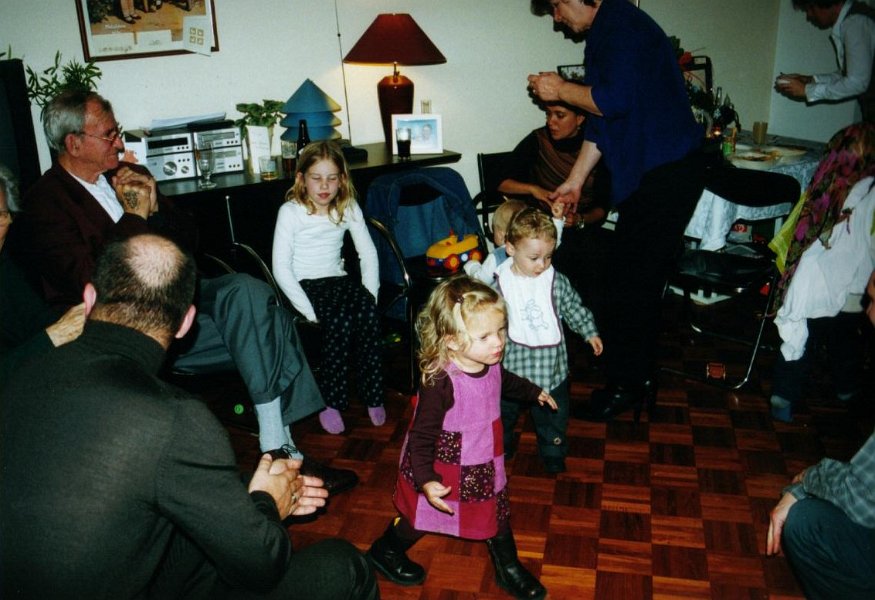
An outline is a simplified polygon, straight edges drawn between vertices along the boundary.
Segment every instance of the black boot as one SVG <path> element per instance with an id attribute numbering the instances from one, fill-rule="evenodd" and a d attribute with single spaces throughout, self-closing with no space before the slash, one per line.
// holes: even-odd
<path id="1" fill-rule="evenodd" d="M 426 576 L 425 568 L 409 559 L 405 552 L 416 542 L 409 542 L 400 538 L 395 529 L 396 524 L 392 523 L 381 537 L 376 540 L 367 552 L 367 556 L 378 570 L 394 583 L 405 586 L 417 585 L 423 582 Z"/>
<path id="2" fill-rule="evenodd" d="M 609 421 L 631 408 L 634 410 L 634 422 L 639 423 L 641 412 L 646 409 L 648 414 L 652 414 L 656 398 L 656 384 L 652 379 L 638 385 L 609 385 L 605 388 L 593 390 L 589 405 L 576 407 L 572 412 L 572 417 L 589 421 L 602 422 Z"/>
<path id="3" fill-rule="evenodd" d="M 496 573 L 496 580 L 498 585 L 517 598 L 535 600 L 539 600 L 545 597 L 547 591 L 541 584 L 519 561 L 513 534 L 509 532 L 486 540 L 487 545 Z"/>

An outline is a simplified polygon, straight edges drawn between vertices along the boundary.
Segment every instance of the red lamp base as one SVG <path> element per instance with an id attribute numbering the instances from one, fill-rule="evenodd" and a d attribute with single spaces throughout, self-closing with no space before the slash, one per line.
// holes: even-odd
<path id="1" fill-rule="evenodd" d="M 411 114 L 413 109 L 414 85 L 412 81 L 399 73 L 384 77 L 378 84 L 378 99 L 386 144 L 391 147 L 393 135 L 391 114 Z"/>

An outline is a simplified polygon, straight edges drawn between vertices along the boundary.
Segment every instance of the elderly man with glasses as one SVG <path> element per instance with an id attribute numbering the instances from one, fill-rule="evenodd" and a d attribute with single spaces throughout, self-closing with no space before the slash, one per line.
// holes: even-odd
<path id="1" fill-rule="evenodd" d="M 110 102 L 93 92 L 70 91 L 61 94 L 44 108 L 42 121 L 48 143 L 57 153 L 57 160 L 25 195 L 22 214 L 9 240 L 13 255 L 36 278 L 48 303 L 62 307 L 78 303 L 85 284 L 90 282 L 99 253 L 110 240 L 148 233 L 164 234 L 186 249 L 194 250 L 196 233 L 193 223 L 158 192 L 155 180 L 144 167 L 119 161 L 125 146 Z M 329 468 L 301 455 L 292 440 L 289 424 L 325 407 L 300 346 L 291 315 L 281 308 L 270 286 L 245 274 L 199 279 L 197 326 L 177 350 L 174 365 L 187 371 L 204 372 L 237 368 L 255 406 L 261 450 L 280 456 L 304 460 L 302 472 L 322 478 L 329 492 L 338 493 L 354 486 L 358 478 L 352 471 Z"/>

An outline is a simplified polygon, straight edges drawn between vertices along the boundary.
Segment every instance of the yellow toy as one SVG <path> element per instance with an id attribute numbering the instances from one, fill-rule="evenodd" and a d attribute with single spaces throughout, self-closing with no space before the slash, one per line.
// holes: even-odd
<path id="1" fill-rule="evenodd" d="M 483 255 L 479 248 L 479 240 L 477 234 L 467 234 L 460 240 L 452 231 L 450 236 L 431 245 L 426 252 L 426 263 L 429 269 L 450 273 L 458 272 L 462 265 L 470 260 L 482 261 Z"/>

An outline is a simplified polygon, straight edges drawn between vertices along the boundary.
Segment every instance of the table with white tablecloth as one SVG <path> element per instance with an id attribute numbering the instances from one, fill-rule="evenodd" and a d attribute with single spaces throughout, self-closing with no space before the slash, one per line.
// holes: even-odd
<path id="1" fill-rule="evenodd" d="M 699 248 L 707 250 L 719 250 L 725 246 L 727 236 L 736 220 L 755 221 L 769 219 L 778 219 L 788 214 L 794 204 L 787 202 L 762 206 L 750 206 L 729 201 L 706 189 L 701 196 L 693 215 L 685 231 L 685 236 L 699 240 Z M 772 136 L 768 143 L 773 146 L 789 145 L 807 148 L 806 154 L 789 159 L 783 158 L 776 161 L 771 161 L 758 169 L 793 176 L 799 183 L 803 190 L 808 186 L 822 156 L 823 144 L 816 142 L 786 138 L 779 138 Z"/>

